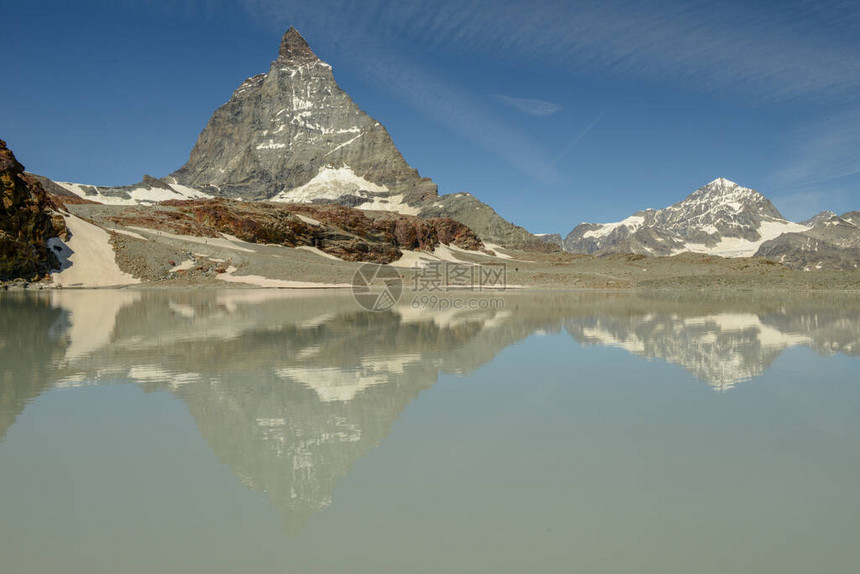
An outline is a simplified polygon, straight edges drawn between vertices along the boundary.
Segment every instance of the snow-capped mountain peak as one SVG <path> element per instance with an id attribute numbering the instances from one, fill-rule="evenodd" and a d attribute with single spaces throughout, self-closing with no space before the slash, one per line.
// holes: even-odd
<path id="1" fill-rule="evenodd" d="M 829 210 L 825 210 L 818 213 L 813 217 L 802 222 L 801 223 L 810 227 L 814 227 L 820 223 L 825 223 L 838 215 L 834 212 Z"/>
<path id="2" fill-rule="evenodd" d="M 317 199 L 364 208 L 416 211 L 410 205 L 438 198 L 436 186 L 409 166 L 380 122 L 367 115 L 335 81 L 331 66 L 321 61 L 298 31 L 292 27 L 282 36 L 277 57 L 266 72 L 246 79 L 226 103 L 217 109 L 201 134 L 185 165 L 171 175 L 180 183 L 213 195 L 251 200 L 312 201 Z M 316 191 L 308 196 L 305 187 L 310 184 Z M 388 199 L 384 204 L 375 198 Z"/>
<path id="3" fill-rule="evenodd" d="M 724 178 L 718 178 L 695 191 L 683 201 L 674 205 L 678 206 L 691 204 L 694 200 L 705 200 L 725 205 L 738 204 L 735 208 L 741 208 L 746 204 L 752 202 L 754 203 L 769 202 L 763 195 L 752 189 L 744 187 L 734 182 Z"/>
<path id="4" fill-rule="evenodd" d="M 580 224 L 564 240 L 564 248 L 569 251 L 600 254 L 625 252 L 652 255 L 669 255 L 689 251 L 726 256 L 752 256 L 762 243 L 783 233 L 807 230 L 807 226 L 787 221 L 766 197 L 754 190 L 720 177 L 695 191 L 683 200 L 663 209 L 640 211 L 618 223 L 598 224 Z"/>
<path id="5" fill-rule="evenodd" d="M 740 187 L 737 183 L 722 177 L 719 177 L 706 185 L 705 187 L 714 187 L 718 186 L 720 187 L 727 188 Z"/>
<path id="6" fill-rule="evenodd" d="M 719 178 L 696 190 L 691 196 L 697 195 L 721 198 L 728 197 L 745 197 L 759 195 L 756 191 L 742 186 L 737 183 L 724 178 Z"/>

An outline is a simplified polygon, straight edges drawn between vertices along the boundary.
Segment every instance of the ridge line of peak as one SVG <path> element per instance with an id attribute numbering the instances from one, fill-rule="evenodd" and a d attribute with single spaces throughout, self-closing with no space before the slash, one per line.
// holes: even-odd
<path id="1" fill-rule="evenodd" d="M 708 183 L 705 187 L 715 185 L 727 186 L 725 185 L 743 187 L 737 183 L 733 181 L 723 177 L 719 177 L 714 180 Z"/>
<path id="2" fill-rule="evenodd" d="M 306 62 L 319 61 L 318 57 L 312 50 L 306 40 L 296 28 L 291 26 L 283 36 L 279 48 L 278 60 Z"/>

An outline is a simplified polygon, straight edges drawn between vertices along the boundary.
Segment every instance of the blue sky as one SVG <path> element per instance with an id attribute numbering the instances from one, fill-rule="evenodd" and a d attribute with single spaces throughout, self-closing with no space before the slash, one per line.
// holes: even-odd
<path id="1" fill-rule="evenodd" d="M 182 165 L 210 115 L 246 77 L 268 70 L 284 30 L 295 24 L 321 58 L 333 66 L 336 80 L 362 108 L 384 124 L 409 162 L 447 193 L 469 191 L 530 231 L 566 233 L 581 221 L 615 221 L 641 208 L 668 206 L 716 177 L 725 177 L 766 194 L 786 216 L 798 221 L 824 209 L 860 209 L 860 3 L 835 1 L 731 2 L 594 2 L 317 0 L 312 2 L 266 0 L 98 1 L 58 2 L 4 2 L 4 72 L 0 90 L 0 134 L 29 170 L 60 180 L 108 185 L 138 182 L 144 173 L 161 177 Z"/>

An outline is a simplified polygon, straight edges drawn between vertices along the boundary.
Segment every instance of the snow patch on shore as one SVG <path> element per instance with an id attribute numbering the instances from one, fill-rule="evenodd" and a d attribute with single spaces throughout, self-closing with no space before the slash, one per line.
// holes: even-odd
<path id="1" fill-rule="evenodd" d="M 484 242 L 485 248 L 499 258 L 509 260 L 513 260 L 513 257 L 501 251 L 504 248 L 499 245 L 491 243 Z"/>
<path id="2" fill-rule="evenodd" d="M 217 279 L 230 283 L 238 283 L 256 286 L 266 288 L 291 288 L 295 289 L 304 288 L 348 288 L 352 286 L 348 284 L 320 283 L 288 280 L 272 279 L 257 275 L 243 275 L 239 276 L 233 275 L 237 269 L 231 266 L 227 269 L 225 273 L 220 273 L 216 275 Z"/>
<path id="3" fill-rule="evenodd" d="M 69 241 L 65 243 L 58 238 L 49 239 L 49 246 L 55 251 L 61 264 L 61 269 L 52 273 L 53 282 L 56 286 L 69 287 L 75 286 L 86 287 L 102 287 L 138 284 L 140 280 L 122 271 L 116 263 L 114 250 L 110 243 L 110 234 L 105 230 L 74 215 L 69 215 L 64 219 L 71 234 Z"/>
<path id="4" fill-rule="evenodd" d="M 172 239 L 191 242 L 199 244 L 208 245 L 245 252 L 256 253 L 257 251 L 244 246 L 251 246 L 256 245 L 240 240 L 233 236 L 226 234 L 222 234 L 222 237 L 201 237 L 197 236 L 176 234 L 161 230 L 137 226 L 129 226 L 132 229 Z"/>
<path id="5" fill-rule="evenodd" d="M 317 247 L 307 246 L 299 246 L 295 248 L 310 252 L 325 258 L 337 261 L 342 261 L 341 259 L 333 255 L 323 251 Z"/>

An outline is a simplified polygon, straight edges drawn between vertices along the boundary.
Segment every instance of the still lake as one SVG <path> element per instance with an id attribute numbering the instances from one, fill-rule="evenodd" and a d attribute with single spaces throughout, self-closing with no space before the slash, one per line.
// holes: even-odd
<path id="1" fill-rule="evenodd" d="M 436 312 L 402 305 L 385 312 L 364 312 L 348 294 L 265 290 L 159 291 L 118 290 L 9 293 L 0 296 L 0 568 L 9 573 L 435 572 L 758 573 L 857 572 L 860 554 L 860 296 L 744 294 L 734 296 L 522 293 L 504 295 L 502 308 Z"/>

